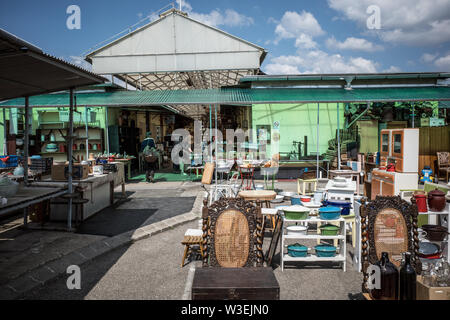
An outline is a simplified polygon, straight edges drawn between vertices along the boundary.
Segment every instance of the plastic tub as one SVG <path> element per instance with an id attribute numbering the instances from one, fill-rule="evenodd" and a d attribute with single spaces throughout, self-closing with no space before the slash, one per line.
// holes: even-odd
<path id="1" fill-rule="evenodd" d="M 290 245 L 287 247 L 288 251 L 288 255 L 292 257 L 306 257 L 308 252 L 308 247 L 304 246 L 300 244 L 296 243 L 297 244 Z"/>
<path id="2" fill-rule="evenodd" d="M 336 255 L 336 247 L 331 245 L 319 245 L 315 246 L 316 255 L 319 257 L 335 257 Z"/>
<path id="3" fill-rule="evenodd" d="M 330 206 L 326 207 L 323 207 L 319 208 L 319 213 L 320 219 L 327 220 L 335 220 L 340 218 L 341 208 L 337 207 Z"/>

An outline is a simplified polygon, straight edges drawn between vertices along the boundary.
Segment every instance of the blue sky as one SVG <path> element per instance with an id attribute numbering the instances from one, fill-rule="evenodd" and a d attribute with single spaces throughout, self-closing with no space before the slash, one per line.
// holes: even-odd
<path id="1" fill-rule="evenodd" d="M 297 0 L 231 0 L 219 1 L 192 0 L 183 2 L 183 10 L 188 12 L 189 16 L 261 46 L 269 52 L 262 66 L 263 71 L 270 74 L 364 72 L 389 72 L 450 71 L 450 0 L 319 0 L 315 1 Z M 170 4 L 170 1 L 150 0 L 107 0 L 53 0 L 28 1 L 17 0 L 13 1 L 0 1 L 0 27 L 32 43 L 54 55 L 79 64 L 83 54 L 95 45 L 122 31 L 145 17 L 156 18 L 158 10 Z M 67 6 L 77 4 L 81 10 L 81 30 L 69 30 L 66 26 Z M 368 29 L 367 22 L 374 11 L 367 12 L 367 8 L 374 4 L 380 13 L 380 29 Z"/>

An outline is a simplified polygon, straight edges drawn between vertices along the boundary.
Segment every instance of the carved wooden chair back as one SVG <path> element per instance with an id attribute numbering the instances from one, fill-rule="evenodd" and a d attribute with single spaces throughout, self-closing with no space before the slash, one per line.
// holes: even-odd
<path id="1" fill-rule="evenodd" d="M 207 200 L 204 200 L 203 215 L 203 250 L 204 254 L 203 261 L 203 267 L 219 267 L 230 268 L 263 266 L 263 261 L 262 244 L 263 238 L 261 209 L 259 205 L 255 205 L 241 198 L 223 198 L 207 206 Z"/>
<path id="2" fill-rule="evenodd" d="M 414 196 L 409 204 L 399 196 L 389 197 L 377 196 L 375 200 L 368 203 L 363 200 L 360 210 L 361 224 L 361 251 L 362 269 L 364 277 L 363 286 L 363 291 L 367 292 L 367 281 L 369 276 L 367 270 L 370 265 L 375 263 L 380 260 L 382 252 L 388 252 L 391 262 L 399 268 L 401 264 L 401 256 L 403 252 L 410 252 L 412 255 L 412 261 L 417 273 L 421 274 L 421 263 L 418 256 L 419 241 L 418 236 L 418 211 Z"/>

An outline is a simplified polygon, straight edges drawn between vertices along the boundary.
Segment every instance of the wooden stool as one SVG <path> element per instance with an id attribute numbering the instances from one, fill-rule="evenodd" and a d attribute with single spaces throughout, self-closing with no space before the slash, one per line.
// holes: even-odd
<path id="1" fill-rule="evenodd" d="M 314 193 L 314 191 L 316 191 L 318 179 L 306 179 L 308 180 L 302 179 L 298 179 L 297 182 L 298 189 L 298 193 L 302 195 L 306 195 Z"/>
<path id="2" fill-rule="evenodd" d="M 186 246 L 185 247 L 181 267 L 183 267 L 184 263 L 189 251 L 192 250 L 191 246 L 195 245 L 199 245 L 201 255 L 203 259 L 203 257 L 202 240 L 203 242 L 202 235 L 202 230 L 200 229 L 188 229 L 185 233 L 183 241 L 181 243 Z"/>

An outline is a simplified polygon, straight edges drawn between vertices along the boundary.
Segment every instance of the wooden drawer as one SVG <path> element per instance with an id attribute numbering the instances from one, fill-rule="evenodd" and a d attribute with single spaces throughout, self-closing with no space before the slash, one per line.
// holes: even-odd
<path id="1" fill-rule="evenodd" d="M 272 268 L 260 267 L 262 268 L 204 268 L 196 269 L 192 287 L 192 300 L 279 300 L 279 294 L 280 290 L 279 285 L 274 275 Z"/>
<path id="2" fill-rule="evenodd" d="M 371 171 L 373 176 L 372 179 L 377 179 L 382 180 L 386 182 L 394 183 L 395 176 L 391 174 L 386 173 L 378 171 L 378 170 Z"/>

